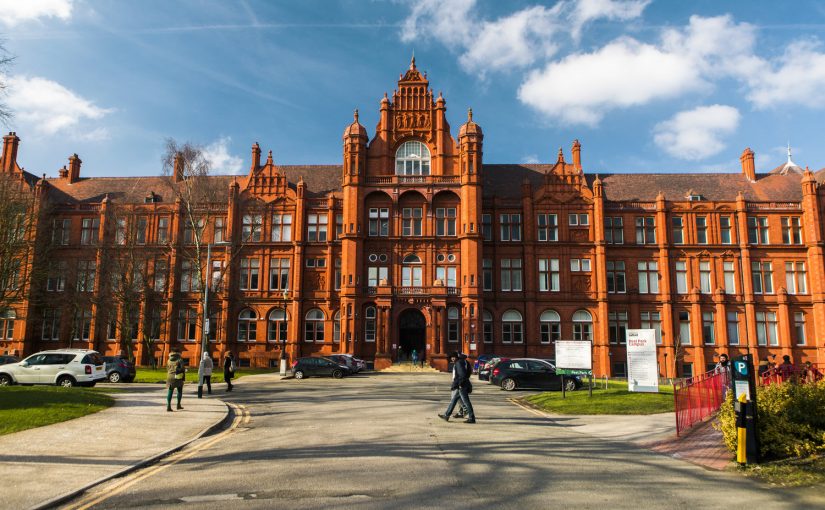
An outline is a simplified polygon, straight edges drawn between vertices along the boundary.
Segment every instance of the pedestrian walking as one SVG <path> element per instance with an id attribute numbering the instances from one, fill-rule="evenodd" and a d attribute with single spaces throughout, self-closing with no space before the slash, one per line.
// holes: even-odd
<path id="1" fill-rule="evenodd" d="M 181 404 L 182 396 L 182 392 L 185 376 L 185 368 L 179 351 L 176 349 L 170 353 L 167 364 L 167 376 L 166 380 L 167 394 L 167 412 L 172 412 L 171 402 L 174 390 L 177 389 L 177 410 L 184 410 Z"/>
<path id="2" fill-rule="evenodd" d="M 225 356 L 223 365 L 224 371 L 224 378 L 227 385 L 226 392 L 231 392 L 233 388 L 232 382 L 231 381 L 234 376 L 235 370 L 235 362 L 233 356 L 231 352 L 227 352 Z"/>
<path id="3" fill-rule="evenodd" d="M 202 359 L 201 364 L 203 379 L 202 383 L 207 386 L 207 393 L 210 394 L 212 393 L 211 388 L 211 377 L 213 369 L 213 362 L 209 353 L 205 352 Z"/>
<path id="4" fill-rule="evenodd" d="M 444 414 L 438 414 L 439 419 L 440 418 L 448 422 L 458 401 L 461 400 L 462 404 L 466 408 L 467 418 L 463 423 L 476 423 L 473 406 L 470 401 L 469 394 L 472 390 L 470 379 L 471 370 L 466 359 L 466 355 L 454 352 L 450 354 L 450 361 L 453 365 L 453 375 L 451 389 L 452 393 L 450 402 Z"/>
<path id="5" fill-rule="evenodd" d="M 411 351 L 410 358 L 411 362 L 414 367 L 417 363 L 418 359 L 418 354 L 416 349 L 414 349 Z"/>

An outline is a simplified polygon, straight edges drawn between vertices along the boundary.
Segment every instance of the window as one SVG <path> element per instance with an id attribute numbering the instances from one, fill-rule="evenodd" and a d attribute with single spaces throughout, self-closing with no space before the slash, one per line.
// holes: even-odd
<path id="1" fill-rule="evenodd" d="M 482 235 L 484 241 L 492 241 L 492 230 L 493 232 L 492 223 L 492 214 L 482 214 Z"/>
<path id="2" fill-rule="evenodd" d="M 646 262 L 642 261 L 637 263 L 639 284 L 639 293 L 644 294 L 659 294 L 658 281 L 659 277 L 658 272 L 658 262 Z"/>
<path id="3" fill-rule="evenodd" d="M 591 271 L 591 263 L 590 259 L 579 259 L 575 258 L 570 260 L 570 264 L 571 272 L 587 272 Z"/>
<path id="4" fill-rule="evenodd" d="M 46 308 L 43 312 L 43 318 L 41 335 L 41 339 L 45 341 L 55 341 L 59 339 L 60 317 L 60 313 L 57 309 L 51 308 Z"/>
<path id="5" fill-rule="evenodd" d="M 748 242 L 751 244 L 769 244 L 768 217 L 747 217 L 748 231 Z"/>
<path id="6" fill-rule="evenodd" d="M 291 242 L 292 214 L 273 214 L 272 219 L 272 229 L 271 236 L 273 242 Z"/>
<path id="7" fill-rule="evenodd" d="M 250 309 L 245 309 L 239 314 L 238 325 L 238 336 L 237 340 L 240 342 L 253 342 L 257 340 L 257 316 L 256 312 Z"/>
<path id="8" fill-rule="evenodd" d="M 0 312 L 0 339 L 11 340 L 13 339 L 14 329 L 14 325 L 16 317 L 16 314 L 14 310 L 7 310 Z"/>
<path id="9" fill-rule="evenodd" d="M 708 244 L 707 229 L 707 217 L 703 216 L 698 216 L 695 218 L 696 226 L 696 240 L 697 244 Z"/>
<path id="10" fill-rule="evenodd" d="M 680 216 L 675 216 L 671 218 L 671 228 L 672 240 L 673 244 L 684 244 L 683 223 L 683 218 Z M 637 244 L 638 242 L 638 217 L 637 220 Z"/>
<path id="11" fill-rule="evenodd" d="M 158 219 L 158 229 L 157 240 L 158 244 L 163 244 L 167 243 L 169 239 L 168 237 L 169 219 L 164 217 Z"/>
<path id="12" fill-rule="evenodd" d="M 326 267 L 326 258 L 305 258 L 305 267 L 312 268 L 322 268 Z"/>
<path id="13" fill-rule="evenodd" d="M 436 236 L 456 236 L 456 208 L 436 208 Z"/>
<path id="14" fill-rule="evenodd" d="M 540 316 L 540 342 L 543 344 L 549 344 L 561 339 L 561 333 L 560 316 L 555 310 L 545 310 Z"/>
<path id="15" fill-rule="evenodd" d="M 636 217 L 636 244 L 656 244 L 655 227 L 655 217 Z"/>
<path id="16" fill-rule="evenodd" d="M 522 259 L 501 259 L 501 291 L 522 291 Z"/>
<path id="17" fill-rule="evenodd" d="M 545 292 L 549 291 L 558 292 L 560 289 L 560 268 L 559 259 L 538 259 L 539 291 Z"/>
<path id="18" fill-rule="evenodd" d="M 736 294 L 735 276 L 734 261 L 723 261 L 723 267 L 725 294 Z"/>
<path id="19" fill-rule="evenodd" d="M 752 277 L 754 292 L 756 294 L 773 294 L 772 279 L 772 262 L 752 262 Z"/>
<path id="20" fill-rule="evenodd" d="M 500 214 L 500 227 L 501 241 L 521 241 L 521 214 Z"/>
<path id="21" fill-rule="evenodd" d="M 204 225 L 204 219 L 197 219 L 194 223 L 188 219 L 184 221 L 184 244 L 195 244 L 196 240 L 201 241 Z"/>
<path id="22" fill-rule="evenodd" d="M 656 344 L 661 344 L 662 340 L 661 319 L 660 312 L 649 311 L 645 311 L 640 313 L 641 323 L 641 329 L 651 329 L 655 331 Z"/>
<path id="23" fill-rule="evenodd" d="M 492 315 L 488 310 L 484 310 L 482 315 L 483 321 L 482 335 L 483 337 L 483 343 L 493 343 L 493 319 Z"/>
<path id="24" fill-rule="evenodd" d="M 75 341 L 89 341 L 90 339 L 92 314 L 91 310 L 87 309 L 76 310 L 73 317 L 71 337 Z"/>
<path id="25" fill-rule="evenodd" d="M 458 308 L 454 307 L 450 307 L 447 311 L 447 339 L 448 343 L 458 343 L 460 339 L 460 313 Z"/>
<path id="26" fill-rule="evenodd" d="M 628 313 L 625 311 L 621 311 L 617 312 L 611 312 L 608 314 L 609 340 L 611 344 L 618 344 L 622 345 L 626 344 L 626 332 L 628 325 Z"/>
<path id="27" fill-rule="evenodd" d="M 260 260 L 256 258 L 251 259 L 245 258 L 240 260 L 240 276 L 239 280 L 240 290 L 258 290 Z"/>
<path id="28" fill-rule="evenodd" d="M 715 329 L 714 312 L 702 312 L 702 332 L 703 340 L 704 344 L 709 345 L 715 345 Z"/>
<path id="29" fill-rule="evenodd" d="M 507 310 L 502 316 L 502 343 L 523 343 L 523 332 L 522 315 L 517 310 Z"/>
<path id="30" fill-rule="evenodd" d="M 334 290 L 340 290 L 342 283 L 342 273 L 341 269 L 342 263 L 342 258 L 336 258 L 334 264 L 333 284 Z"/>
<path id="31" fill-rule="evenodd" d="M 222 217 L 217 217 L 214 221 L 214 230 L 213 241 L 216 243 L 222 243 L 226 241 L 226 219 Z M 262 217 L 260 221 L 262 222 Z"/>
<path id="32" fill-rule="evenodd" d="M 764 346 L 768 345 L 773 346 L 778 346 L 777 325 L 777 318 L 775 312 L 756 312 L 757 340 L 757 344 L 760 346 Z"/>
<path id="33" fill-rule="evenodd" d="M 267 341 L 275 343 L 285 343 L 287 339 L 287 316 L 285 310 L 281 309 L 275 309 L 270 312 L 268 319 L 268 324 Z"/>
<path id="34" fill-rule="evenodd" d="M 402 236 L 408 237 L 411 236 L 422 236 L 422 228 L 423 208 L 402 208 Z"/>
<path id="35" fill-rule="evenodd" d="M 93 260 L 83 260 L 78 261 L 77 282 L 77 292 L 93 292 L 95 283 L 96 273 L 96 262 Z"/>
<path id="36" fill-rule="evenodd" d="M 65 290 L 68 268 L 68 262 L 64 260 L 51 263 L 49 267 L 46 290 L 54 292 L 62 292 Z"/>
<path id="37" fill-rule="evenodd" d="M 81 245 L 92 245 L 97 243 L 99 227 L 99 218 L 83 218 L 81 224 Z"/>
<path id="38" fill-rule="evenodd" d="M 201 287 L 200 281 L 197 276 L 196 269 L 190 260 L 184 260 L 181 264 L 181 279 L 180 288 L 181 292 L 199 292 Z"/>
<path id="39" fill-rule="evenodd" d="M 538 214 L 537 218 L 538 232 L 538 241 L 546 242 L 549 241 L 558 241 L 558 235 L 557 214 Z"/>
<path id="40" fill-rule="evenodd" d="M 15 290 L 19 288 L 20 281 L 19 283 L 21 261 L 20 259 L 13 259 L 9 261 L 8 269 L 5 274 L 0 277 L 0 289 L 11 290 Z"/>
<path id="41" fill-rule="evenodd" d="M 788 294 L 807 294 L 805 262 L 785 262 L 786 287 Z"/>
<path id="42" fill-rule="evenodd" d="M 612 362 L 612 375 L 616 378 L 623 378 L 627 376 L 627 362 Z"/>
<path id="43" fill-rule="evenodd" d="M 692 378 L 693 376 L 693 363 L 682 363 L 682 377 L 685 378 Z"/>
<path id="44" fill-rule="evenodd" d="M 592 341 L 592 315 L 587 310 L 579 310 L 573 314 L 573 318 L 574 340 L 588 340 Z"/>
<path id="45" fill-rule="evenodd" d="M 781 221 L 782 223 L 782 228 L 783 244 L 802 244 L 802 236 L 801 221 L 800 217 L 782 217 Z"/>
<path id="46" fill-rule="evenodd" d="M 335 314 L 333 318 L 333 343 L 339 344 L 341 340 L 341 313 L 339 309 Z"/>
<path id="47" fill-rule="evenodd" d="M 274 258 L 270 260 L 270 273 L 269 290 L 274 291 L 281 291 L 289 289 L 290 258 Z"/>
<path id="48" fill-rule="evenodd" d="M 626 293 L 626 282 L 625 265 L 624 261 L 606 261 L 607 289 L 608 293 Z"/>
<path id="49" fill-rule="evenodd" d="M 327 240 L 327 234 L 328 214 L 308 214 L 307 231 L 307 241 L 312 242 L 323 242 Z"/>
<path id="50" fill-rule="evenodd" d="M 448 287 L 457 287 L 457 268 L 453 266 L 437 266 L 436 269 L 436 279 L 441 281 L 443 286 Z"/>
<path id="51" fill-rule="evenodd" d="M 483 291 L 492 291 L 494 286 L 493 279 L 493 264 L 492 259 L 483 259 L 482 264 L 482 271 Z"/>
<path id="52" fill-rule="evenodd" d="M 380 236 L 385 237 L 389 235 L 389 208 L 370 208 L 368 213 L 369 217 L 368 230 L 368 236 Z"/>
<path id="53" fill-rule="evenodd" d="M 373 287 L 377 287 L 383 279 L 388 281 L 389 267 L 368 267 L 368 286 Z"/>
<path id="54" fill-rule="evenodd" d="M 161 326 L 164 322 L 162 317 L 161 306 L 155 306 L 150 309 L 149 320 L 148 335 L 151 340 L 159 340 L 161 336 Z M 217 328 L 213 323 L 211 328 Z M 212 334 L 212 330 L 210 330 L 210 335 Z"/>
<path id="55" fill-rule="evenodd" d="M 418 141 L 407 141 L 399 147 L 396 153 L 396 175 L 430 175 L 430 152 L 424 144 Z"/>
<path id="56" fill-rule="evenodd" d="M 622 217 L 605 217 L 605 241 L 609 244 L 623 244 L 624 240 L 623 219 Z"/>
<path id="57" fill-rule="evenodd" d="M 802 312 L 794 312 L 794 330 L 796 339 L 796 343 L 798 346 L 802 346 L 806 345 L 806 335 L 805 314 Z"/>
<path id="58" fill-rule="evenodd" d="M 69 245 L 69 238 L 71 230 L 71 219 L 53 219 L 52 244 L 57 245 Z"/>
<path id="59" fill-rule="evenodd" d="M 422 286 L 422 266 L 406 265 L 402 267 L 402 287 L 418 287 Z M 413 254 L 409 254 L 403 260 L 403 264 L 421 264 L 420 258 Z"/>
<path id="60" fill-rule="evenodd" d="M 365 310 L 365 320 L 364 324 L 365 342 L 372 343 L 376 342 L 376 333 L 377 329 L 376 325 L 377 319 L 377 312 L 376 307 L 372 306 L 368 306 Z"/>
<path id="61" fill-rule="evenodd" d="M 177 339 L 180 341 L 196 341 L 197 321 L 197 310 L 187 308 L 179 310 L 178 315 L 178 332 Z"/>
<path id="62" fill-rule="evenodd" d="M 732 244 L 733 240 L 731 229 L 731 218 L 728 216 L 720 216 L 720 238 L 722 244 Z"/>
<path id="63" fill-rule="evenodd" d="M 115 242 L 119 245 L 125 245 L 127 240 L 127 222 L 125 218 L 117 218 L 116 223 Z"/>
<path id="64" fill-rule="evenodd" d="M 578 214 L 572 213 L 568 215 L 568 226 L 589 226 L 589 215 L 585 213 L 586 214 Z"/>
<path id="65" fill-rule="evenodd" d="M 678 311 L 679 344 L 686 345 L 691 345 L 690 313 L 687 311 Z"/>
<path id="66" fill-rule="evenodd" d="M 732 346 L 737 346 L 740 344 L 739 325 L 739 313 L 735 311 L 727 312 L 727 334 L 728 344 Z"/>
<path id="67" fill-rule="evenodd" d="M 686 262 L 682 261 L 676 261 L 675 264 L 676 290 L 678 294 L 685 294 L 688 292 L 687 287 L 687 275 Z"/>
<path id="68" fill-rule="evenodd" d="M 136 244 L 142 245 L 146 243 L 147 233 L 148 219 L 145 217 L 141 217 L 137 219 L 135 238 Z"/>
<path id="69" fill-rule="evenodd" d="M 709 261 L 699 261 L 700 285 L 700 292 L 704 294 L 711 294 L 711 266 Z"/>

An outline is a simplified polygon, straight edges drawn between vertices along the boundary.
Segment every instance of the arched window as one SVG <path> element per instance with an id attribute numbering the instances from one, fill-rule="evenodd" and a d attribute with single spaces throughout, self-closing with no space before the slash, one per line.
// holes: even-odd
<path id="1" fill-rule="evenodd" d="M 268 332 L 267 339 L 269 342 L 286 343 L 287 337 L 287 316 L 285 310 L 281 309 L 275 309 L 270 312 L 268 320 Z"/>
<path id="2" fill-rule="evenodd" d="M 493 318 L 492 314 L 488 310 L 484 310 L 482 315 L 483 321 L 483 343 L 493 343 Z"/>
<path id="3" fill-rule="evenodd" d="M 561 339 L 561 335 L 560 316 L 555 310 L 545 310 L 540 317 L 540 340 L 544 345 Z"/>
<path id="4" fill-rule="evenodd" d="M 460 339 L 460 313 L 458 307 L 450 307 L 447 311 L 447 339 L 449 343 L 458 343 Z"/>
<path id="5" fill-rule="evenodd" d="M 369 306 L 365 309 L 364 320 L 365 318 L 364 325 L 365 342 L 375 343 L 376 339 L 376 325 L 377 311 L 375 306 Z"/>
<path id="6" fill-rule="evenodd" d="M 341 337 L 341 314 L 340 310 L 335 313 L 333 320 L 333 343 L 340 343 Z"/>
<path id="7" fill-rule="evenodd" d="M 517 310 L 507 310 L 502 316 L 502 343 L 523 343 L 523 330 L 522 315 Z"/>
<path id="8" fill-rule="evenodd" d="M 240 312 L 238 319 L 238 341 L 243 342 L 252 341 L 256 341 L 256 336 L 257 326 L 256 324 L 257 316 L 256 312 L 250 309 L 245 309 Z"/>
<path id="9" fill-rule="evenodd" d="M 421 264 L 421 260 L 416 254 L 409 254 L 403 258 L 402 275 L 402 287 L 418 287 L 422 286 L 423 276 L 423 268 L 417 265 Z"/>
<path id="10" fill-rule="evenodd" d="M 575 312 L 573 316 L 574 336 L 574 340 L 592 340 L 592 315 L 587 310 L 580 310 Z"/>
<path id="11" fill-rule="evenodd" d="M 396 152 L 396 175 L 430 175 L 430 151 L 422 142 L 416 141 L 408 141 L 401 145 Z"/>
<path id="12" fill-rule="evenodd" d="M 317 342 L 322 343 L 324 340 L 324 315 L 322 311 L 318 309 L 313 309 L 308 311 L 305 317 L 305 342 Z"/>
<path id="13" fill-rule="evenodd" d="M 404 257 L 403 262 L 405 264 L 421 264 L 421 258 L 414 254 L 408 254 L 408 255 Z"/>
<path id="14" fill-rule="evenodd" d="M 12 340 L 14 331 L 14 323 L 16 318 L 16 314 L 14 310 L 5 310 L 2 312 L 0 312 L 0 339 Z"/>

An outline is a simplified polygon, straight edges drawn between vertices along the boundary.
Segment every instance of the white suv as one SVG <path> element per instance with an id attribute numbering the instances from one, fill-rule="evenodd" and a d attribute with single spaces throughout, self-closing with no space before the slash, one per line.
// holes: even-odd
<path id="1" fill-rule="evenodd" d="M 97 351 L 84 349 L 59 349 L 39 352 L 30 356 L 19 362 L 0 366 L 0 386 L 5 386 L 13 384 L 54 384 L 65 387 L 79 386 L 92 386 L 106 378 L 105 363 Z"/>

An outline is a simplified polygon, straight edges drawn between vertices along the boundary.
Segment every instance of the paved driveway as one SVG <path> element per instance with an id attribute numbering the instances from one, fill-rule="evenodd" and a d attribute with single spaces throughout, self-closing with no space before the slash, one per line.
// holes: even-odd
<path id="1" fill-rule="evenodd" d="M 763 486 L 730 473 L 714 472 L 622 442 L 578 433 L 574 420 L 541 418 L 510 403 L 501 390 L 479 383 L 473 396 L 479 423 L 443 422 L 435 414 L 445 408 L 450 377 L 443 374 L 378 374 L 341 380 L 321 379 L 275 381 L 264 376 L 242 378 L 231 398 L 251 411 L 251 422 L 200 451 L 134 483 L 103 487 L 97 507 L 114 508 L 187 506 L 205 508 L 247 507 L 252 508 L 620 508 L 814 508 L 825 500 L 814 501 L 812 492 L 789 492 Z"/>

